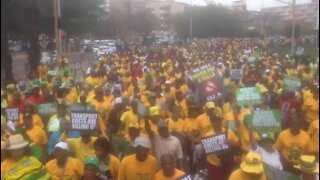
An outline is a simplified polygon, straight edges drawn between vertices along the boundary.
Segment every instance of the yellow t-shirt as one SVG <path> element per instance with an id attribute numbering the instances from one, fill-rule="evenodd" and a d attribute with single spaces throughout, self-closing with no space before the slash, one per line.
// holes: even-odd
<path id="1" fill-rule="evenodd" d="M 286 130 L 282 131 L 279 135 L 277 140 L 275 144 L 275 147 L 288 161 L 297 163 L 301 155 L 305 154 L 310 153 L 313 151 L 313 145 L 310 137 L 305 131 L 301 130 L 299 134 L 295 136 L 291 133 L 290 128 Z"/>
<path id="2" fill-rule="evenodd" d="M 16 162 L 14 160 L 10 159 L 5 159 L 1 164 L 1 175 L 3 175 L 7 173 L 11 168 L 13 168 Z"/>
<path id="3" fill-rule="evenodd" d="M 83 163 L 78 160 L 79 159 L 69 157 L 67 160 L 67 164 L 66 164 L 65 168 L 61 168 L 57 165 L 57 161 L 56 159 L 49 161 L 46 165 L 46 167 L 50 175 L 52 180 L 60 180 L 62 177 L 67 180 L 76 180 L 80 179 L 83 175 L 83 171 L 84 167 Z"/>
<path id="4" fill-rule="evenodd" d="M 308 133 L 311 138 L 314 145 L 314 148 L 316 149 L 314 149 L 316 153 L 319 153 L 319 120 L 317 120 L 313 121 L 310 125 L 309 130 L 308 128 Z"/>
<path id="5" fill-rule="evenodd" d="M 205 113 L 201 115 L 196 119 L 200 132 L 200 138 L 206 137 L 205 136 L 212 128 L 212 126 L 209 118 L 207 114 Z"/>
<path id="6" fill-rule="evenodd" d="M 245 152 L 248 152 L 250 149 L 250 143 L 249 132 L 247 128 L 242 124 L 241 124 L 239 128 L 239 132 L 241 145 L 241 149 Z M 253 135 L 256 141 L 260 140 L 260 137 L 258 133 L 257 132 L 253 132 Z"/>
<path id="7" fill-rule="evenodd" d="M 305 115 L 305 119 L 309 122 L 314 121 L 312 120 L 317 120 L 319 117 L 319 99 L 318 101 L 311 97 L 312 98 L 305 99 L 304 103 L 301 108 Z"/>
<path id="8" fill-rule="evenodd" d="M 44 128 L 44 126 L 43 122 L 41 118 L 38 114 L 32 114 L 32 119 L 33 125 L 36 125 L 42 128 Z M 24 115 L 20 114 L 20 119 L 19 123 L 22 124 L 23 124 L 23 116 Z"/>
<path id="9" fill-rule="evenodd" d="M 184 176 L 185 174 L 186 173 L 178 169 L 175 169 L 175 174 L 171 177 L 169 177 L 165 176 L 163 170 L 158 171 L 155 176 L 155 180 L 176 180 Z"/>
<path id="10" fill-rule="evenodd" d="M 264 173 L 259 177 L 261 178 L 253 178 L 247 175 L 240 169 L 236 170 L 231 174 L 231 176 L 229 178 L 229 180 L 267 180 L 267 178 L 265 174 Z"/>
<path id="11" fill-rule="evenodd" d="M 110 160 L 108 165 L 107 165 L 108 167 L 108 171 L 109 169 L 111 174 L 113 178 L 114 179 L 118 179 L 118 175 L 120 164 L 120 163 L 119 159 L 112 155 L 110 155 Z"/>
<path id="12" fill-rule="evenodd" d="M 93 156 L 95 155 L 95 151 L 93 145 L 94 141 L 98 138 L 94 137 L 91 137 L 91 141 L 87 144 L 84 143 L 81 138 L 67 138 L 66 141 L 70 147 L 75 153 L 76 158 L 80 160 L 82 162 L 84 162 L 84 159 L 88 156 Z"/>
<path id="13" fill-rule="evenodd" d="M 121 162 L 118 176 L 118 180 L 152 180 L 156 179 L 154 177 L 156 173 L 156 160 L 153 156 L 149 155 L 145 161 L 141 162 L 136 159 L 136 155 L 134 154 L 135 155 L 126 156 Z"/>
<path id="14" fill-rule="evenodd" d="M 129 132 L 128 133 L 130 123 L 133 122 L 135 122 L 139 124 L 139 119 L 137 114 L 135 114 L 131 111 L 126 111 L 128 112 L 123 113 L 120 120 L 121 120 L 121 121 L 124 126 L 124 132 L 126 136 Z"/>
<path id="15" fill-rule="evenodd" d="M 41 127 L 37 126 L 33 126 L 33 128 L 29 130 L 26 131 L 28 132 L 26 132 L 30 139 L 35 143 L 42 145 L 46 145 L 48 143 L 48 139 L 46 134 L 44 130 Z"/>
<path id="16" fill-rule="evenodd" d="M 183 130 L 185 125 L 185 121 L 183 119 L 179 119 L 175 121 L 171 118 L 168 119 L 168 124 L 170 132 L 175 131 L 181 133 L 182 133 Z"/>
<path id="17" fill-rule="evenodd" d="M 186 134 L 189 140 L 191 140 L 193 142 L 198 142 L 200 139 L 200 132 L 197 121 L 195 120 L 197 119 L 188 118 L 186 119 L 185 120 L 185 125 L 183 130 L 184 134 Z"/>
<path id="18" fill-rule="evenodd" d="M 208 162 L 213 165 L 216 166 L 221 166 L 221 162 L 220 158 L 216 155 L 214 154 L 210 154 L 212 155 L 207 155 L 207 162 Z M 239 143 L 239 139 L 238 138 L 234 133 L 233 131 L 229 130 L 228 131 L 228 137 L 229 143 L 233 145 L 237 145 Z M 208 137 L 216 134 L 213 129 L 209 131 L 205 136 Z M 226 131 L 223 127 L 223 132 L 227 132 Z"/>

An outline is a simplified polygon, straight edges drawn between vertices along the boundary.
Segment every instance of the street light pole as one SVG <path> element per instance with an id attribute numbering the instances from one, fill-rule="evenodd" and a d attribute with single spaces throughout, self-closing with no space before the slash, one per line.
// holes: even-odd
<path id="1" fill-rule="evenodd" d="M 53 0 L 53 6 L 54 10 L 53 8 L 54 18 L 54 23 L 55 33 L 56 45 L 57 57 L 56 55 L 57 60 L 59 60 L 61 55 L 60 46 L 60 37 L 58 23 L 58 0 Z"/>
<path id="2" fill-rule="evenodd" d="M 193 22 L 192 13 L 192 9 L 193 5 L 192 4 L 192 0 L 191 1 L 191 5 L 190 18 L 190 40 L 192 43 L 193 35 Z"/>

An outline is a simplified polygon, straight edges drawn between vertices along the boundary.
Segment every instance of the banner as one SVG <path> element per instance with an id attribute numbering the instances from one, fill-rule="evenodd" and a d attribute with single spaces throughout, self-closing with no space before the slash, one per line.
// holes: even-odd
<path id="1" fill-rule="evenodd" d="M 211 136 L 201 139 L 202 144 L 204 148 L 205 152 L 207 155 L 212 154 L 218 154 L 229 149 L 229 145 L 225 143 L 226 138 L 226 134 L 218 134 L 220 135 L 215 135 Z"/>
<path id="2" fill-rule="evenodd" d="M 287 75 L 284 75 L 284 89 L 286 90 L 293 91 L 297 91 L 301 88 L 302 84 L 300 79 L 299 78 Z"/>
<path id="3" fill-rule="evenodd" d="M 57 113 L 57 107 L 56 103 L 41 103 L 43 104 L 39 104 L 38 107 L 38 113 L 43 116 L 48 117 L 52 116 L 53 114 Z"/>
<path id="4" fill-rule="evenodd" d="M 197 93 L 199 98 L 199 102 L 200 104 L 204 104 L 207 102 L 216 100 L 218 98 L 223 98 L 226 92 L 224 87 L 222 77 L 219 77 L 221 76 L 217 74 L 216 68 L 212 65 L 214 64 L 207 64 L 198 67 L 189 72 L 189 76 L 190 80 L 194 82 L 197 88 Z"/>
<path id="5" fill-rule="evenodd" d="M 281 170 L 264 163 L 264 167 L 267 178 L 267 179 L 274 180 L 300 180 L 300 177 L 294 174 Z"/>
<path id="6" fill-rule="evenodd" d="M 83 111 L 85 112 L 71 112 L 71 126 L 73 130 L 93 130 L 97 129 L 98 115 L 98 113 L 94 112 L 87 112 Z"/>
<path id="7" fill-rule="evenodd" d="M 254 111 L 254 113 L 248 116 L 249 119 L 252 123 L 254 129 L 259 132 L 281 132 L 281 123 L 280 118 L 281 116 L 280 111 L 276 110 L 261 110 L 257 111 Z"/>
<path id="8" fill-rule="evenodd" d="M 19 112 L 19 108 L 6 108 L 5 111 L 6 115 L 6 119 L 7 123 L 9 121 L 18 121 L 20 118 Z"/>
<path id="9" fill-rule="evenodd" d="M 258 87 L 249 87 L 247 88 L 241 88 L 236 90 L 236 93 L 237 105 L 241 106 L 248 105 L 255 105 L 262 104 L 263 102 L 262 98 L 261 93 Z"/>
<path id="10" fill-rule="evenodd" d="M 243 74 L 241 69 L 234 69 L 230 70 L 230 78 L 236 80 L 241 80 L 243 78 Z"/>

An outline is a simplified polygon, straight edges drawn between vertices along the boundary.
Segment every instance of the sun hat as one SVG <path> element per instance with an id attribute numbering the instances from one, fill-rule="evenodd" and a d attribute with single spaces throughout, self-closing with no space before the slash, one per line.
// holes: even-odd
<path id="1" fill-rule="evenodd" d="M 69 147 L 67 143 L 63 142 L 60 142 L 56 144 L 55 147 L 56 148 L 60 148 L 64 150 L 67 150 L 68 152 L 69 148 Z"/>
<path id="2" fill-rule="evenodd" d="M 8 150 L 12 150 L 21 149 L 28 146 L 29 142 L 25 140 L 21 134 L 17 134 L 15 135 L 11 135 L 8 140 L 8 143 L 6 149 Z"/>
<path id="3" fill-rule="evenodd" d="M 247 173 L 262 174 L 264 172 L 264 168 L 261 160 L 261 156 L 257 153 L 253 152 L 251 152 L 247 154 L 244 162 L 242 163 L 241 163 L 240 167 L 242 171 Z"/>
<path id="4" fill-rule="evenodd" d="M 205 106 L 206 106 L 207 109 L 211 109 L 215 108 L 215 103 L 211 102 L 207 102 Z"/>
<path id="5" fill-rule="evenodd" d="M 133 147 L 136 147 L 141 146 L 145 148 L 150 149 L 150 143 L 149 139 L 145 137 L 140 136 L 136 138 L 134 142 Z"/>
<path id="6" fill-rule="evenodd" d="M 299 165 L 295 165 L 294 168 L 298 169 L 303 172 L 309 174 L 319 174 L 319 163 L 317 163 L 316 158 L 315 156 L 305 155 L 300 156 Z"/>
<path id="7" fill-rule="evenodd" d="M 90 157 L 86 157 L 84 163 L 84 165 L 90 165 L 88 164 L 93 165 L 95 165 L 93 166 L 99 167 L 100 163 L 99 159 L 97 157 L 93 156 L 88 156 Z"/>
<path id="8" fill-rule="evenodd" d="M 157 125 L 158 128 L 167 128 L 168 126 L 167 122 L 163 120 L 160 120 Z"/>

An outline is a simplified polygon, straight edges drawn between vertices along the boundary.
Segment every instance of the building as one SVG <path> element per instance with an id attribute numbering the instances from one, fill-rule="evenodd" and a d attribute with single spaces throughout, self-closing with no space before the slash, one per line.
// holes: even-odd
<path id="1" fill-rule="evenodd" d="M 146 8 L 153 14 L 160 19 L 161 25 L 161 29 L 165 31 L 168 31 L 172 29 L 173 17 L 178 14 L 183 14 L 187 5 L 187 4 L 176 2 L 173 0 L 153 0 L 155 1 L 151 1 L 146 4 Z"/>
<path id="2" fill-rule="evenodd" d="M 117 11 L 121 11 L 129 15 L 132 14 L 136 14 L 140 12 L 142 12 L 146 10 L 146 5 L 149 0 L 110 0 L 110 8 L 113 10 Z"/>
<path id="3" fill-rule="evenodd" d="M 238 1 L 233 1 L 232 5 L 231 6 L 231 10 L 232 10 L 238 13 L 246 13 L 247 9 L 246 3 L 245 0 L 236 0 Z"/>
<path id="4" fill-rule="evenodd" d="M 319 9 L 319 0 L 313 0 L 309 3 L 296 5 L 296 18 L 297 22 L 306 26 L 314 27 L 316 24 L 318 11 Z M 267 8 L 263 8 L 261 12 L 264 17 L 265 15 L 266 23 L 266 24 L 273 25 L 279 25 L 292 21 L 292 6 L 288 5 L 284 6 Z"/>

